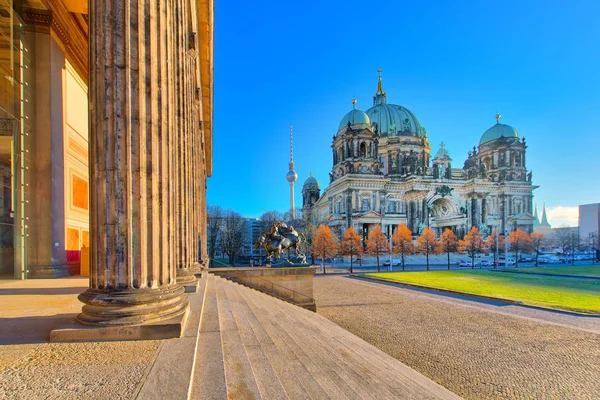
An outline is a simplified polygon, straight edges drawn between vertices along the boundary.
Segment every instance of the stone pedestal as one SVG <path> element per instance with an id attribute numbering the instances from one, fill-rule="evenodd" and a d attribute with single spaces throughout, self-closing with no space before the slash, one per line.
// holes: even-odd
<path id="1" fill-rule="evenodd" d="M 174 151 L 177 134 L 173 126 L 179 119 L 174 79 L 180 65 L 172 57 L 174 39 L 171 3 L 158 0 L 147 4 L 131 0 L 90 0 L 90 66 L 90 220 L 90 288 L 78 297 L 85 305 L 77 319 L 81 324 L 98 327 L 156 324 L 162 321 L 177 321 L 187 311 L 187 300 L 182 286 L 176 282 L 175 242 L 173 234 L 176 225 L 172 177 L 182 175 L 181 170 L 174 170 L 176 155 Z"/>

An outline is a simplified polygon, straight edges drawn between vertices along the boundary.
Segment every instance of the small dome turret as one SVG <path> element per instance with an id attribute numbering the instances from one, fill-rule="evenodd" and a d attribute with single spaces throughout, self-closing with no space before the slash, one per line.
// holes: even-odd
<path id="1" fill-rule="evenodd" d="M 311 175 L 306 180 L 303 185 L 303 190 L 320 190 L 320 186 L 318 181 L 313 177 L 311 172 Z"/>
<path id="2" fill-rule="evenodd" d="M 371 122 L 369 116 L 363 111 L 356 108 L 356 99 L 352 99 L 353 109 L 344 116 L 340 122 L 338 128 L 338 132 L 343 129 L 349 126 L 348 125 L 352 126 L 357 125 L 363 125 L 360 127 L 367 127 L 367 128 L 371 126 Z"/>
<path id="3" fill-rule="evenodd" d="M 515 128 L 509 125 L 500 123 L 499 120 L 501 116 L 498 113 L 496 116 L 496 124 L 484 132 L 480 140 L 479 145 L 504 137 L 511 138 L 509 137 L 519 138 L 518 133 Z"/>

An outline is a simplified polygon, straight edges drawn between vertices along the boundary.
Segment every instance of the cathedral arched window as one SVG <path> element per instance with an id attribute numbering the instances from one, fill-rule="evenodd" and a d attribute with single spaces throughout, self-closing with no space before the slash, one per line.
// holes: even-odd
<path id="1" fill-rule="evenodd" d="M 366 144 L 363 142 L 361 142 L 359 150 L 359 155 L 361 158 L 365 158 L 366 156 Z"/>

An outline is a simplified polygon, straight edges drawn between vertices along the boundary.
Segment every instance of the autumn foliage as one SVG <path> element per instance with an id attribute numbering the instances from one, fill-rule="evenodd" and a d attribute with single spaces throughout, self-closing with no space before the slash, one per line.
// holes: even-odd
<path id="1" fill-rule="evenodd" d="M 393 254 L 400 254 L 402 259 L 402 269 L 404 272 L 405 264 L 405 255 L 412 254 L 414 251 L 414 246 L 412 238 L 412 233 L 404 223 L 399 225 L 397 229 L 392 236 Z"/>
<path id="2" fill-rule="evenodd" d="M 425 227 L 421 235 L 417 237 L 416 242 L 415 248 L 417 253 L 421 254 L 426 255 L 426 265 L 428 271 L 429 269 L 429 255 L 434 255 L 440 253 L 440 244 L 436 235 L 429 227 Z"/>
<path id="3" fill-rule="evenodd" d="M 498 259 L 498 253 L 500 249 L 504 249 L 505 243 L 505 239 L 503 235 L 499 235 L 497 232 L 493 232 L 493 233 L 489 235 L 485 243 L 485 247 L 494 255 L 494 268 L 495 268 L 497 257 Z"/>
<path id="4" fill-rule="evenodd" d="M 389 249 L 389 245 L 386 237 L 381 230 L 380 226 L 378 225 L 369 233 L 366 246 L 366 250 L 367 254 L 377 257 L 377 265 L 378 273 L 380 270 L 380 256 L 388 253 Z"/>
<path id="5" fill-rule="evenodd" d="M 474 259 L 476 254 L 483 252 L 485 248 L 485 244 L 482 236 L 477 227 L 473 226 L 469 232 L 465 236 L 463 240 L 459 240 L 459 251 L 462 253 L 467 253 L 471 258 L 472 262 L 471 267 L 474 268 Z"/>
<path id="6" fill-rule="evenodd" d="M 363 252 L 362 242 L 360 237 L 351 226 L 346 231 L 342 240 L 340 244 L 340 248 L 342 255 L 350 257 L 350 273 L 353 273 L 353 257 L 355 256 L 359 258 L 362 256 Z"/>
<path id="7" fill-rule="evenodd" d="M 448 228 L 443 231 L 440 241 L 440 248 L 442 252 L 447 254 L 448 265 L 448 269 L 450 269 L 450 253 L 455 252 L 458 248 L 458 243 L 456 234 L 450 229 Z"/>
<path id="8" fill-rule="evenodd" d="M 329 227 L 324 225 L 320 225 L 318 229 L 313 241 L 311 248 L 312 253 L 321 259 L 321 263 L 324 274 L 326 272 L 323 259 L 336 256 L 338 251 L 337 246 L 332 237 L 331 232 Z"/>
<path id="9" fill-rule="evenodd" d="M 508 237 L 508 240 L 510 248 L 515 254 L 515 266 L 518 267 L 519 253 L 520 252 L 531 250 L 533 249 L 533 243 L 531 237 L 526 232 L 519 228 L 518 230 L 511 232 Z"/>

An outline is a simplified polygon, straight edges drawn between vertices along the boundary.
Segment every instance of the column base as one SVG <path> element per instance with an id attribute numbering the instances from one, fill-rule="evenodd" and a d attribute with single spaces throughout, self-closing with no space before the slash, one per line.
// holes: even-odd
<path id="1" fill-rule="evenodd" d="M 99 327 L 142 325 L 160 322 L 179 317 L 187 310 L 187 300 L 184 296 L 184 288 L 177 284 L 159 288 L 129 289 L 124 290 L 104 291 L 91 288 L 78 296 L 79 300 L 84 303 L 81 314 L 77 315 L 77 322 L 83 325 Z"/>
<path id="2" fill-rule="evenodd" d="M 177 272 L 176 283 L 184 287 L 186 293 L 194 293 L 197 291 L 198 283 L 198 279 L 195 274 L 195 271 L 191 268 L 187 268 L 185 269 L 181 268 L 177 268 Z"/>
<path id="3" fill-rule="evenodd" d="M 189 315 L 189 304 L 186 299 L 182 314 L 164 321 L 138 325 L 97 327 L 93 326 L 83 326 L 75 321 L 69 325 L 50 331 L 49 342 L 78 342 L 101 341 L 118 341 L 141 340 L 158 340 L 176 338 L 182 337 Z"/>
<path id="4" fill-rule="evenodd" d="M 195 262 L 197 263 L 193 263 L 193 270 L 195 275 L 199 278 L 201 278 L 203 274 L 203 273 L 207 268 L 205 264 L 201 262 Z"/>

